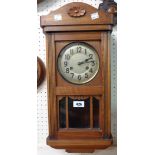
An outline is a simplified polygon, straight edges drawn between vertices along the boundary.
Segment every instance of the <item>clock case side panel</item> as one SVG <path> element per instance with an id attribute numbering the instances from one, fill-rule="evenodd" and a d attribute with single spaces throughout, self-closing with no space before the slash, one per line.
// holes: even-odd
<path id="1" fill-rule="evenodd" d="M 57 129 L 57 122 L 56 105 L 55 89 L 56 85 L 55 74 L 56 74 L 55 65 L 55 48 L 54 33 L 52 34 L 46 34 L 46 55 L 47 77 L 47 87 L 48 103 L 48 114 L 49 130 L 49 137 L 51 138 L 55 138 L 56 133 Z"/>
<path id="2" fill-rule="evenodd" d="M 104 57 L 103 55 L 104 59 L 103 61 L 104 69 L 104 98 L 103 97 L 104 101 L 104 121 L 105 119 L 104 124 L 104 136 L 105 140 L 107 138 L 112 138 L 111 129 L 111 59 L 110 54 L 111 56 L 110 51 L 110 33 L 112 32 L 108 31 L 110 32 L 102 32 L 101 51 L 103 51 Z"/>

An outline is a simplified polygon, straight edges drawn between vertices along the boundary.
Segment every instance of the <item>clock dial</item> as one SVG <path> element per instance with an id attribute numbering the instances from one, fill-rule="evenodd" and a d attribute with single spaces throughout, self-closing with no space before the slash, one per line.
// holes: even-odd
<path id="1" fill-rule="evenodd" d="M 89 45 L 85 43 L 77 42 L 67 45 L 62 51 L 61 51 L 58 57 L 58 69 L 62 77 L 66 80 L 72 83 L 77 84 L 82 84 L 86 83 L 90 81 L 95 77 L 98 72 L 99 68 L 99 58 L 94 48 L 93 48 Z"/>

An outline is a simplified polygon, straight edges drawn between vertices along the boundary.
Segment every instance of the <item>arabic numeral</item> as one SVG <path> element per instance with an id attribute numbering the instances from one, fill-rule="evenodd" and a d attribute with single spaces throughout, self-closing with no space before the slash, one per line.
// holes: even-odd
<path id="1" fill-rule="evenodd" d="M 81 75 L 78 75 L 78 80 L 81 80 Z"/>
<path id="2" fill-rule="evenodd" d="M 67 63 L 68 65 L 67 61 L 64 61 L 64 67 L 67 67 Z"/>
<path id="3" fill-rule="evenodd" d="M 74 77 L 74 73 L 69 73 L 72 75 L 72 79 Z"/>
<path id="4" fill-rule="evenodd" d="M 88 73 L 85 73 L 85 78 L 88 78 Z"/>
<path id="5" fill-rule="evenodd" d="M 95 66 L 95 61 L 92 61 L 92 66 Z"/>
<path id="6" fill-rule="evenodd" d="M 82 103 L 76 103 L 77 106 L 82 106 Z"/>
<path id="7" fill-rule="evenodd" d="M 93 54 L 89 54 L 89 58 L 93 59 L 91 58 L 93 58 Z"/>
<path id="8" fill-rule="evenodd" d="M 85 55 L 87 55 L 87 49 L 85 49 Z"/>
<path id="9" fill-rule="evenodd" d="M 69 73 L 69 68 L 66 68 L 66 73 Z"/>
<path id="10" fill-rule="evenodd" d="M 65 57 L 66 60 L 69 60 L 70 59 L 70 55 L 68 54 L 66 54 Z"/>
<path id="11" fill-rule="evenodd" d="M 73 49 L 70 49 L 70 54 L 73 55 L 74 54 Z"/>
<path id="12" fill-rule="evenodd" d="M 80 53 L 82 49 L 81 47 L 77 47 L 77 53 Z"/>

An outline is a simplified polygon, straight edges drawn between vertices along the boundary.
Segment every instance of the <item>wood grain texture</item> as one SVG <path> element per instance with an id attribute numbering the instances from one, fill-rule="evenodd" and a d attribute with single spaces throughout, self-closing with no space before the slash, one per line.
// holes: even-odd
<path id="1" fill-rule="evenodd" d="M 38 57 L 37 58 L 37 88 L 41 85 L 45 78 L 46 70 L 45 71 L 45 66 L 42 60 Z"/>
<path id="2" fill-rule="evenodd" d="M 91 129 L 87 128 L 89 129 L 62 129 L 58 130 L 57 135 L 57 139 L 74 139 L 72 140 L 77 139 L 82 139 L 80 140 L 90 139 L 95 138 L 93 139 L 100 138 L 102 135 L 102 131 L 99 129 Z"/>
<path id="3" fill-rule="evenodd" d="M 54 112 L 52 110 L 52 103 L 51 105 L 54 95 L 53 97 L 53 92 L 50 87 L 51 83 L 51 79 L 52 71 L 50 68 L 52 66 L 52 62 L 51 60 L 52 56 L 51 54 L 53 53 L 49 52 L 50 48 L 49 50 L 50 40 L 51 42 L 50 37 L 50 35 L 46 35 L 46 64 L 47 72 L 46 70 L 47 84 L 47 91 L 48 107 L 48 121 L 49 127 L 48 125 L 49 131 L 49 136 L 52 136 L 53 138 L 54 135 L 52 131 L 51 123 L 52 119 L 52 114 L 50 113 Z"/>
<path id="4" fill-rule="evenodd" d="M 70 139 L 72 140 L 66 140 L 62 139 L 60 140 L 52 139 L 48 138 L 47 140 L 47 144 L 54 147 L 54 148 L 63 149 L 79 149 L 79 150 L 83 149 L 87 150 L 100 149 L 104 149 L 111 145 L 112 144 L 112 140 L 110 139 L 105 140 L 100 138 L 101 139 L 90 139 L 80 140 L 76 139 L 78 140 L 74 139 L 76 140 Z"/>
<path id="5" fill-rule="evenodd" d="M 110 34 L 105 32 L 102 32 L 102 36 L 106 39 L 103 40 L 104 48 L 104 74 L 105 84 L 104 82 L 105 91 L 104 96 L 105 94 L 104 100 L 105 104 L 104 106 L 105 110 L 104 117 L 106 118 L 105 121 L 105 131 L 104 136 L 107 137 L 111 137 L 111 71 L 110 54 Z"/>
<path id="6" fill-rule="evenodd" d="M 54 11 L 52 11 L 48 14 L 50 15 L 41 16 L 41 27 L 50 26 L 56 26 L 58 27 L 62 25 L 64 26 L 79 25 L 109 25 L 113 24 L 113 15 L 105 12 L 103 10 L 99 10 L 89 5 L 84 3 L 74 2 L 69 4 L 68 4 Z M 68 15 L 68 10 L 74 7 L 80 7 L 85 9 L 86 11 L 86 15 L 78 18 L 74 18 Z M 92 21 L 91 15 L 97 12 L 99 16 L 100 17 L 93 20 Z M 63 20 L 57 20 L 55 19 L 55 15 L 61 15 L 62 19 Z"/>
<path id="7" fill-rule="evenodd" d="M 111 40 L 110 39 L 111 36 L 109 32 L 108 33 L 108 39 L 107 39 L 108 41 L 107 46 L 108 46 L 107 50 L 108 48 L 107 53 L 107 84 L 108 82 L 107 91 L 107 110 L 108 108 L 107 112 L 108 110 L 107 115 L 107 131 L 108 137 L 109 137 L 113 136 L 111 134 L 111 58 L 110 43 Z"/>
<path id="8" fill-rule="evenodd" d="M 63 42 L 66 41 L 64 42 L 68 41 L 87 41 L 85 40 L 89 41 L 88 43 L 90 44 L 90 41 L 96 41 L 101 40 L 101 33 L 99 32 L 81 32 L 83 33 L 75 32 L 67 32 L 69 33 L 63 32 L 58 32 L 60 33 L 56 33 L 55 36 L 55 41 L 61 41 L 60 43 L 63 45 L 57 45 L 61 47 L 58 47 L 58 52 L 60 52 L 60 51 L 63 47 L 60 46 L 64 46 L 67 45 Z M 69 42 L 67 42 L 68 45 Z M 62 44 L 63 43 L 65 44 Z"/>
<path id="9" fill-rule="evenodd" d="M 101 95 L 105 92 L 103 92 L 103 87 L 99 86 L 93 86 L 89 87 L 91 86 L 79 87 L 81 86 L 77 87 L 75 86 L 73 87 L 56 87 L 56 95 L 80 95 L 78 96 L 83 95 Z"/>
<path id="10" fill-rule="evenodd" d="M 104 149 L 108 147 L 112 144 L 111 128 L 110 123 L 111 125 L 111 111 L 110 102 L 111 90 L 110 85 L 111 81 L 110 68 L 110 33 L 112 29 L 113 23 L 113 15 L 102 10 L 98 10 L 87 4 L 81 3 L 70 3 L 57 10 L 53 11 L 49 15 L 41 16 L 41 25 L 46 36 L 47 60 L 47 78 L 48 100 L 48 107 L 49 129 L 49 136 L 47 139 L 47 144 L 53 148 L 64 149 L 68 152 L 92 152 L 96 149 Z M 99 57 L 100 63 L 99 62 L 100 67 L 98 72 L 94 79 L 89 82 L 82 85 L 77 85 L 67 82 L 60 74 L 58 70 L 57 61 L 60 53 L 64 47 L 69 44 L 74 42 L 83 42 L 93 47 L 97 53 Z M 69 128 L 69 103 L 75 99 L 84 100 L 88 98 L 90 99 L 89 112 L 90 125 L 89 128 Z M 66 105 L 65 103 L 66 128 L 60 128 L 59 113 L 59 101 L 65 96 Z M 99 128 L 93 128 L 93 104 L 92 98 L 95 97 L 99 100 Z M 68 14 L 68 10 L 76 6 L 86 10 L 86 13 L 82 16 L 76 17 L 72 17 Z M 97 12 L 99 14 L 99 18 L 92 20 L 90 15 Z M 58 21 L 54 20 L 54 15 L 58 15 L 62 14 L 62 20 Z M 83 120 L 87 120 L 83 118 Z"/>
<path id="11" fill-rule="evenodd" d="M 70 32 L 75 31 L 73 32 L 78 31 L 78 32 L 85 31 L 95 31 L 108 30 L 112 30 L 112 26 L 110 25 L 80 25 L 70 26 L 66 25 L 68 26 L 48 26 L 43 28 L 44 33 L 55 32 L 55 31 L 64 32 L 64 31 L 66 32 Z"/>

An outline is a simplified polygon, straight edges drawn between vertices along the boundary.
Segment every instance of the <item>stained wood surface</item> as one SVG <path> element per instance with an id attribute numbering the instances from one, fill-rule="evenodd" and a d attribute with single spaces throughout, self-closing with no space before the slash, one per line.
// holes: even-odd
<path id="1" fill-rule="evenodd" d="M 111 125 L 111 110 L 110 103 L 111 90 L 110 81 L 111 77 L 110 72 L 110 33 L 112 29 L 113 21 L 113 15 L 102 10 L 98 10 L 90 5 L 82 3 L 71 3 L 64 6 L 57 10 L 53 11 L 49 14 L 41 17 L 41 25 L 46 35 L 47 59 L 47 78 L 48 100 L 49 133 L 49 137 L 47 139 L 47 144 L 52 147 L 61 149 L 65 149 L 69 152 L 92 152 L 96 149 L 104 149 L 112 144 L 111 128 L 110 123 Z M 85 84 L 81 85 L 75 85 L 68 82 L 63 79 L 58 71 L 57 66 L 57 60 L 59 55 L 61 51 L 64 47 L 73 42 L 84 42 L 89 45 L 93 47 L 96 51 L 99 57 L 100 62 L 100 66 L 99 71 L 93 80 Z M 75 98 L 83 99 L 90 96 L 90 128 L 85 128 L 75 129 L 69 128 L 69 124 L 68 97 Z M 59 101 L 62 97 L 66 97 L 66 129 L 61 129 L 59 125 Z M 99 102 L 99 129 L 93 129 L 93 112 L 92 99 L 94 96 L 98 98 Z M 77 17 L 72 17 L 68 14 L 68 10 L 75 6 L 79 7 L 87 11 L 84 15 Z M 99 18 L 92 20 L 90 16 L 94 13 L 98 13 Z M 61 15 L 63 19 L 58 21 L 54 20 L 54 15 Z M 75 13 L 76 15 L 77 9 Z"/>
<path id="2" fill-rule="evenodd" d="M 78 96 L 83 95 L 92 95 L 90 96 L 95 95 L 101 95 L 105 92 L 103 92 L 103 87 L 101 86 L 88 86 L 82 87 L 84 86 L 79 87 L 81 86 L 77 87 L 76 86 L 74 87 L 56 87 L 56 95 L 80 95 Z"/>
<path id="3" fill-rule="evenodd" d="M 87 4 L 78 2 L 72 2 L 74 3 L 70 3 L 54 11 L 52 11 L 47 15 L 41 16 L 41 24 L 40 24 L 43 29 L 43 31 L 48 33 L 51 32 L 61 31 L 65 32 L 74 31 L 87 31 L 112 30 L 113 20 L 113 14 L 108 13 L 103 10 L 99 9 L 97 9 Z M 69 10 L 74 7 L 79 7 L 85 9 L 86 11 L 85 15 L 81 17 L 71 17 L 68 13 Z M 92 17 L 93 14 L 96 14 L 97 17 L 95 18 Z M 57 18 L 61 18 L 58 20 L 57 21 L 56 16 L 60 16 Z"/>
<path id="4" fill-rule="evenodd" d="M 47 15 L 41 17 L 41 25 L 42 27 L 49 26 L 54 26 L 54 25 L 58 26 L 63 25 L 63 26 L 68 25 L 66 26 L 73 25 L 108 25 L 113 24 L 113 15 L 107 13 L 102 10 L 99 10 L 85 3 L 75 2 L 68 4 L 54 11 L 52 11 Z M 68 13 L 69 9 L 74 8 L 72 7 L 77 7 L 77 6 L 85 9 L 86 10 L 86 14 L 84 16 L 76 18 L 74 17 L 69 16 Z M 91 17 L 91 15 L 94 13 L 98 13 L 99 16 L 100 17 L 93 20 Z M 55 15 L 61 15 L 62 19 L 63 20 L 57 20 L 55 19 Z"/>
<path id="5" fill-rule="evenodd" d="M 99 129 L 67 129 L 69 130 L 65 129 L 60 129 L 57 134 L 57 139 L 74 139 L 72 140 L 77 139 L 81 139 L 86 140 L 84 139 L 100 138 L 102 135 L 102 131 Z"/>
<path id="6" fill-rule="evenodd" d="M 68 140 L 63 139 L 61 140 L 55 140 L 57 139 L 53 140 L 55 139 L 52 140 L 48 138 L 47 140 L 47 144 L 53 146 L 54 148 L 69 149 L 78 149 L 80 152 L 82 149 L 89 150 L 100 149 L 104 149 L 111 145 L 112 144 L 112 140 L 110 139 L 105 140 L 101 139 L 93 139 L 77 140 L 72 140 L 74 139 Z"/>
<path id="7" fill-rule="evenodd" d="M 44 63 L 43 62 L 38 56 L 37 59 L 37 87 L 39 87 L 43 81 L 44 81 L 46 72 Z"/>
<path id="8" fill-rule="evenodd" d="M 57 31 L 62 32 L 67 31 L 65 32 L 77 31 L 81 32 L 82 31 L 95 31 L 108 30 L 112 30 L 112 26 L 110 25 L 82 25 L 84 26 L 79 25 L 77 26 L 50 26 L 44 27 L 44 32 L 53 32 Z"/>

